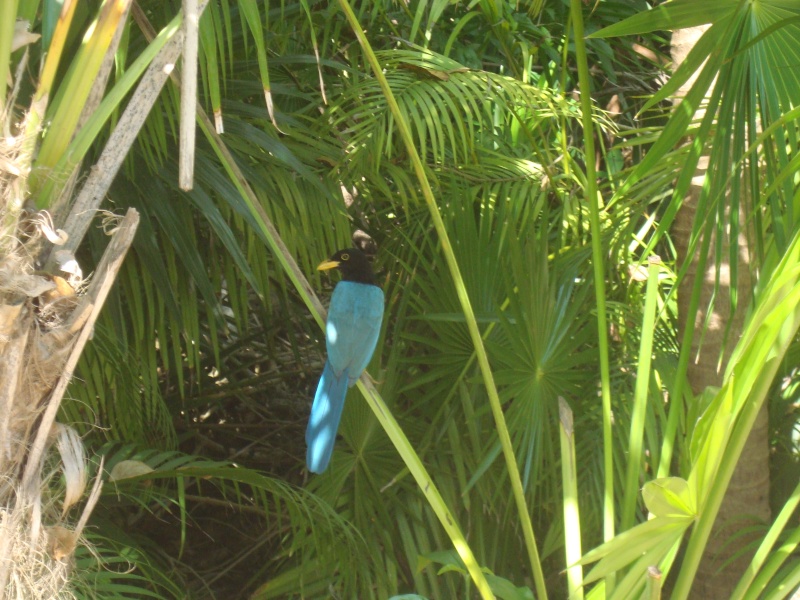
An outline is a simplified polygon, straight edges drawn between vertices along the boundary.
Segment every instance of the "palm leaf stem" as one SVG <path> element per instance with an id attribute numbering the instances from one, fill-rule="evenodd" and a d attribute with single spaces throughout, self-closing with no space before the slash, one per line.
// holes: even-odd
<path id="1" fill-rule="evenodd" d="M 595 152 L 593 132 L 590 78 L 584 34 L 582 10 L 583 6 L 580 0 L 571 0 L 571 16 L 575 38 L 575 47 L 584 134 L 586 178 L 586 198 L 589 205 L 594 279 L 597 309 L 598 334 L 603 420 L 604 472 L 604 541 L 614 538 L 615 523 L 612 416 L 609 367 L 608 329 L 605 300 L 605 279 L 600 220 L 600 211 L 595 166 Z M 613 574 L 606 580 L 606 593 L 610 594 L 613 588 Z"/>
<path id="2" fill-rule="evenodd" d="M 443 220 L 405 117 L 402 113 L 374 52 L 356 16 L 347 0 L 338 0 L 350 24 L 380 85 L 404 143 L 427 204 L 446 259 L 476 352 L 495 420 L 513 491 L 528 552 L 538 597 L 546 600 L 547 593 L 531 520 L 513 447 L 479 327 Z M 493 596 L 479 567 L 472 558 L 472 562 L 464 561 L 483 597 L 489 598 Z M 455 546 L 464 559 L 463 550 Z M 465 546 L 464 551 L 472 552 Z"/>

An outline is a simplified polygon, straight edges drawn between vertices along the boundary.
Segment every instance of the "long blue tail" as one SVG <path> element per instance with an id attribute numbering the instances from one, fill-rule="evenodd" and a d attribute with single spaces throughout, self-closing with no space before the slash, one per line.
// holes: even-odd
<path id="1" fill-rule="evenodd" d="M 348 379 L 345 373 L 338 379 L 331 366 L 327 360 L 316 391 L 306 432 L 307 453 L 306 460 L 309 471 L 320 474 L 327 469 L 333 450 L 336 436 L 348 388 Z"/>

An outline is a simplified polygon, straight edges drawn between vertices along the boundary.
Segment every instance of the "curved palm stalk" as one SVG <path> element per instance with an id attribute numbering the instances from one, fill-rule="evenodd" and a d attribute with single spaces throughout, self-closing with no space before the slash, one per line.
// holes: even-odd
<path id="1" fill-rule="evenodd" d="M 482 595 L 486 598 L 494 597 L 489 586 L 464 537 L 433 482 L 413 448 L 373 385 L 365 378 L 359 381 L 359 387 L 420 486 L 460 555 Z M 215 130 L 213 124 L 198 106 L 198 116 L 202 130 L 251 212 L 256 216 L 260 233 L 272 250 L 320 327 L 324 327 L 325 310 L 252 190 L 226 146 Z M 523 514 L 527 520 L 536 560 L 537 586 L 546 594 L 529 516 L 526 509 Z M 519 483 L 519 496 L 524 504 L 521 483 Z"/>
<path id="2" fill-rule="evenodd" d="M 563 506 L 565 535 L 565 556 L 568 567 L 567 574 L 569 598 L 575 600 L 583 600 L 584 594 L 582 583 L 583 575 L 582 566 L 577 563 L 581 556 L 581 545 L 577 467 L 574 435 L 573 414 L 571 409 L 563 397 L 559 397 L 560 440 L 561 444 L 563 492 Z"/>
<path id="3" fill-rule="evenodd" d="M 417 481 L 471 573 L 481 593 L 487 598 L 494 597 L 464 537 L 427 471 L 394 417 L 368 377 L 362 377 L 357 385 Z M 260 234 L 267 242 L 321 328 L 325 326 L 325 310 L 250 187 L 224 143 L 215 130 L 212 122 L 198 106 L 200 126 L 250 210 L 256 216 Z"/>
<path id="4" fill-rule="evenodd" d="M 481 334 L 444 223 L 405 119 L 399 108 L 375 55 L 354 12 L 346 0 L 340 0 L 340 4 L 365 53 L 375 76 L 381 86 L 409 155 L 434 223 L 466 320 L 469 331 L 478 356 L 478 360 L 485 383 L 507 467 L 528 552 L 537 592 L 540 598 L 548 598 L 535 538 L 513 447 Z M 474 559 L 472 563 L 465 561 L 468 569 L 484 597 L 491 597 L 491 592 Z M 456 544 L 456 548 L 461 554 L 461 550 Z M 443 525 L 448 525 L 442 520 Z"/>
<path id="5" fill-rule="evenodd" d="M 578 0 L 571 0 L 571 17 L 573 22 L 581 101 L 584 137 L 585 142 L 586 196 L 590 209 L 590 219 L 595 292 L 596 294 L 603 420 L 604 471 L 604 539 L 608 541 L 614 537 L 614 492 L 613 447 L 608 345 L 608 330 L 605 300 L 605 274 L 600 224 L 600 210 L 598 204 L 599 199 L 595 168 L 594 128 L 592 121 L 592 107 L 591 90 L 583 28 L 582 3 Z M 608 592 L 613 586 L 612 581 L 608 581 Z"/>
<path id="6" fill-rule="evenodd" d="M 658 288 L 658 280 L 660 269 L 660 260 L 656 257 L 650 257 L 638 365 L 636 377 L 636 384 L 629 438 L 629 451 L 627 471 L 625 481 L 621 520 L 621 529 L 626 530 L 634 525 L 636 505 L 640 487 L 639 479 L 643 457 L 643 448 L 648 389 L 651 376 L 651 368 Z"/>

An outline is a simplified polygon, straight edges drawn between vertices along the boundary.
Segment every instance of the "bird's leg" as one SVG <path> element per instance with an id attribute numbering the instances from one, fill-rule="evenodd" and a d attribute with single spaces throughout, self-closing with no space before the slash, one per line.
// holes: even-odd
<path id="1" fill-rule="evenodd" d="M 372 377 L 369 372 L 365 370 L 362 374 L 362 376 L 366 377 L 369 382 L 373 384 L 372 385 L 376 387 L 384 383 L 384 380 L 377 380 Z"/>

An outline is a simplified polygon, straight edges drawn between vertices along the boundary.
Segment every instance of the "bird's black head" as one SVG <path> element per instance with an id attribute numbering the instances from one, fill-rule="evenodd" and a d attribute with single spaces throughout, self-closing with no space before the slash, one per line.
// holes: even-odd
<path id="1" fill-rule="evenodd" d="M 319 270 L 326 270 L 337 268 L 342 272 L 343 280 L 348 281 L 377 285 L 370 263 L 365 254 L 360 250 L 356 248 L 349 248 L 338 251 L 327 260 L 321 263 L 317 268 Z"/>

